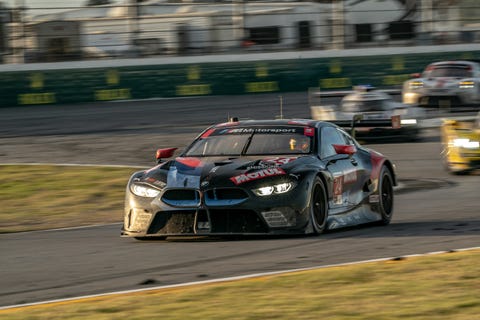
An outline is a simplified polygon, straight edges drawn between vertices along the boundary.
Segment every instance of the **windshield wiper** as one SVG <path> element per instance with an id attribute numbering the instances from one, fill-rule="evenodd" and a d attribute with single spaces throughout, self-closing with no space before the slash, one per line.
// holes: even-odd
<path id="1" fill-rule="evenodd" d="M 253 138 L 254 133 L 252 133 L 247 140 L 245 145 L 242 150 L 241 153 L 242 156 L 245 155 L 250 145 Z"/>

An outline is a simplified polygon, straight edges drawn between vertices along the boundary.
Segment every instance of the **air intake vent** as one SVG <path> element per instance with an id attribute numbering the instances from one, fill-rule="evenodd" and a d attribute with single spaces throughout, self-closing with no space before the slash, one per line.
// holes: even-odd
<path id="1" fill-rule="evenodd" d="M 170 189 L 165 192 L 162 197 L 162 201 L 167 204 L 172 206 L 179 207 L 196 207 L 200 205 L 200 195 L 198 190 L 192 189 Z"/>
<path id="2" fill-rule="evenodd" d="M 205 204 L 208 206 L 221 206 L 236 205 L 242 202 L 248 198 L 248 194 L 244 190 L 237 188 L 218 188 L 212 189 L 207 191 L 205 195 Z"/>

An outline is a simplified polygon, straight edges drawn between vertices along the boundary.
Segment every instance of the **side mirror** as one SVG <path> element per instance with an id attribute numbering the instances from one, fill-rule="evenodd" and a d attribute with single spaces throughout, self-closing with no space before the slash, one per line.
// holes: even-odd
<path id="1" fill-rule="evenodd" d="M 345 154 L 350 156 L 356 153 L 357 151 L 357 147 L 356 149 L 355 145 L 343 145 L 333 144 L 333 146 L 337 154 Z"/>
<path id="2" fill-rule="evenodd" d="M 160 161 L 164 158 L 168 158 L 172 157 L 174 153 L 178 148 L 166 148 L 162 149 L 158 149 L 156 152 L 156 156 L 157 162 L 162 162 Z"/>

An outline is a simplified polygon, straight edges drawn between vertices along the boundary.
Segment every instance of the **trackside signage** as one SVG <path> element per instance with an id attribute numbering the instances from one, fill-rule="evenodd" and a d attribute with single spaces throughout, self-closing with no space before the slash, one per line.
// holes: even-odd
<path id="1" fill-rule="evenodd" d="M 0 65 L 0 107 L 8 107 L 20 105 L 33 105 L 86 103 L 98 101 L 161 98 L 213 95 L 236 95 L 266 92 L 306 92 L 309 88 L 318 87 L 322 90 L 350 89 L 353 85 L 367 83 L 380 88 L 384 87 L 399 86 L 414 73 L 419 72 L 433 60 L 470 59 L 480 59 L 480 50 L 474 48 L 464 51 L 460 47 L 443 52 L 426 52 L 419 49 L 419 53 L 408 53 L 404 51 L 380 55 L 373 51 L 361 56 L 338 56 L 305 57 L 300 59 L 297 54 L 282 58 L 262 61 L 261 66 L 248 54 L 239 56 L 236 62 L 211 60 L 207 62 L 195 62 L 170 64 L 160 58 L 147 65 L 141 61 L 117 63 L 109 67 L 114 62 L 108 61 L 90 62 L 79 67 L 71 68 L 67 65 L 37 64 L 33 68 L 25 64 L 20 70 L 7 65 Z"/>

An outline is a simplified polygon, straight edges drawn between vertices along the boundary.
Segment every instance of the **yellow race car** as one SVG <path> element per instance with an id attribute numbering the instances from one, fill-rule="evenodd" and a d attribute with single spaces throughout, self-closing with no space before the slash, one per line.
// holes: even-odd
<path id="1" fill-rule="evenodd" d="M 451 173 L 458 174 L 466 173 L 480 168 L 480 111 L 475 118 L 458 120 L 448 119 L 444 120 L 441 127 L 442 151 L 442 158 L 446 167 Z"/>

